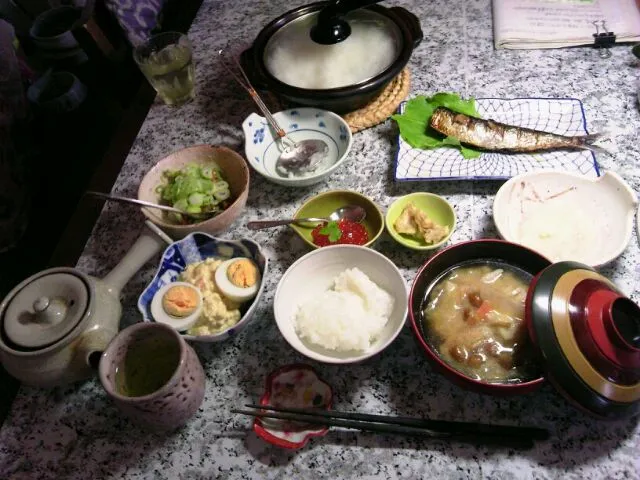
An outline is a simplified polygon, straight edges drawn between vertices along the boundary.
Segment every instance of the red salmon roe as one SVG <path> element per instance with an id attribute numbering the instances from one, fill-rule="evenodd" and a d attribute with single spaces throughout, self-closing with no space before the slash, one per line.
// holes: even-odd
<path id="1" fill-rule="evenodd" d="M 328 235 L 322 234 L 319 232 L 327 225 L 326 223 L 316 226 L 311 233 L 314 244 L 322 247 L 331 245 L 344 244 L 365 245 L 369 240 L 369 236 L 364 226 L 360 223 L 349 221 L 351 220 L 343 219 L 337 222 L 338 227 L 342 233 L 339 239 L 335 242 L 331 242 Z"/>

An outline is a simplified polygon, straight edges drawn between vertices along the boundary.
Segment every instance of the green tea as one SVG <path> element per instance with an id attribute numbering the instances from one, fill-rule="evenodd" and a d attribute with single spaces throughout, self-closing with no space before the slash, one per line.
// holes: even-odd
<path id="1" fill-rule="evenodd" d="M 129 347 L 122 364 L 116 368 L 115 378 L 116 390 L 119 394 L 130 397 L 137 397 L 151 394 L 159 389 L 167 383 L 177 369 L 180 359 L 180 347 L 175 339 L 167 338 L 149 337 L 133 341 Z"/>
<path id="2" fill-rule="evenodd" d="M 180 105 L 194 97 L 194 68 L 190 47 L 182 45 L 170 45 L 159 51 L 152 53 L 144 62 L 140 63 L 140 67 L 150 83 L 162 98 L 167 105 Z"/>

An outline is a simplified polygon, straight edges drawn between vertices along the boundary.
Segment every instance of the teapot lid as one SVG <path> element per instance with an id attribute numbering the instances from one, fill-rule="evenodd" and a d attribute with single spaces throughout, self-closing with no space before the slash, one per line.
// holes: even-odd
<path id="1" fill-rule="evenodd" d="M 53 269 L 41 272 L 26 280 L 12 291 L 4 301 L 4 312 L 0 312 L 0 323 L 2 335 L 18 348 L 35 349 L 43 348 L 56 342 L 66 336 L 81 322 L 88 308 L 90 296 L 90 286 L 80 273 L 66 269 Z"/>
<path id="2" fill-rule="evenodd" d="M 541 351 L 550 379 L 559 391 L 573 403 L 598 417 L 613 418 L 629 416 L 640 413 L 640 307 L 625 296 L 606 278 L 588 266 L 574 262 L 558 262 L 545 269 L 533 279 L 527 299 L 526 311 L 531 338 Z"/>

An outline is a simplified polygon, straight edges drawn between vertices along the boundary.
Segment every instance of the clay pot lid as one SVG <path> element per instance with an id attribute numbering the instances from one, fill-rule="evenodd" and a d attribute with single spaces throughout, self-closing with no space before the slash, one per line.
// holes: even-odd
<path id="1" fill-rule="evenodd" d="M 320 44 L 312 40 L 311 31 L 318 21 L 319 11 L 313 11 L 285 23 L 269 38 L 265 47 L 263 59 L 269 73 L 281 82 L 301 88 L 322 89 L 343 87 L 364 82 L 380 74 L 392 65 L 401 54 L 403 46 L 402 34 L 398 26 L 392 19 L 373 10 L 363 8 L 348 13 L 345 19 L 350 26 L 350 35 L 344 41 L 330 45 Z M 376 41 L 376 47 L 366 50 L 366 62 L 355 67 L 353 62 L 358 62 L 362 57 L 364 47 Z M 341 67 L 338 71 L 345 79 L 330 79 L 325 72 L 335 72 L 335 66 Z M 298 78 L 302 71 L 306 77 L 312 76 L 305 80 Z M 355 76 L 347 72 L 359 72 Z M 325 80 L 332 85 L 324 85 Z"/>
<path id="2" fill-rule="evenodd" d="M 526 313 L 530 336 L 541 352 L 550 379 L 560 391 L 573 403 L 596 416 L 614 418 L 633 415 L 640 412 L 640 308 L 617 289 L 614 284 L 587 265 L 574 262 L 558 262 L 543 270 L 532 281 L 526 303 Z"/>
<path id="3" fill-rule="evenodd" d="M 58 268 L 40 272 L 25 280 L 10 292 L 0 306 L 0 329 L 4 342 L 15 349 L 39 349 L 55 343 L 69 334 L 80 322 L 87 311 L 90 301 L 90 287 L 85 277 L 72 269 Z"/>

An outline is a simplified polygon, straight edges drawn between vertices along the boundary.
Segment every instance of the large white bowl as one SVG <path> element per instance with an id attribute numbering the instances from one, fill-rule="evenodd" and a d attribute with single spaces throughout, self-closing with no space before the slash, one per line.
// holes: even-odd
<path id="1" fill-rule="evenodd" d="M 408 310 L 408 288 L 400 271 L 388 258 L 369 248 L 350 245 L 338 245 L 318 249 L 306 254 L 289 267 L 278 284 L 274 300 L 274 312 L 277 325 L 282 335 L 295 350 L 312 359 L 326 363 L 339 364 L 353 363 L 372 357 L 386 348 L 398 335 L 406 321 Z M 332 287 L 333 280 L 343 271 L 356 266 L 381 288 L 388 292 L 394 299 L 393 311 L 379 338 L 367 351 L 339 352 L 326 349 L 301 339 L 294 330 L 293 320 L 299 305 L 310 297 L 318 295 Z"/>
<path id="2" fill-rule="evenodd" d="M 290 178 L 284 177 L 276 172 L 275 165 L 280 153 L 271 128 L 265 118 L 253 113 L 246 118 L 242 124 L 245 137 L 245 153 L 251 167 L 261 175 L 270 181 L 284 186 L 301 187 L 312 185 L 323 181 L 343 164 L 347 157 L 352 145 L 352 135 L 348 124 L 339 116 L 329 111 L 313 108 L 296 108 L 275 113 L 273 116 L 279 125 L 293 141 L 297 141 L 309 139 L 319 139 L 325 141 L 329 148 L 329 162 L 333 162 L 328 167 L 310 176 Z"/>
<path id="3" fill-rule="evenodd" d="M 567 172 L 542 171 L 527 173 L 513 177 L 500 188 L 495 197 L 493 207 L 493 218 L 500 236 L 506 240 L 523 245 L 540 253 L 554 262 L 570 260 L 596 267 L 606 264 L 620 256 L 630 241 L 638 199 L 631 187 L 617 174 L 608 171 L 596 180 Z"/>

